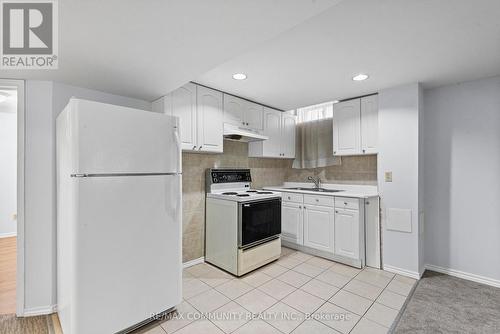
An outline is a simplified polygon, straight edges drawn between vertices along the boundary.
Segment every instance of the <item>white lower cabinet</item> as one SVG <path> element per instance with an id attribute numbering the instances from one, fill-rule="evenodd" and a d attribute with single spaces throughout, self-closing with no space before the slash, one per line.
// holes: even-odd
<path id="1" fill-rule="evenodd" d="M 335 196 L 315 195 L 308 193 L 282 192 L 282 240 L 285 246 L 296 247 L 300 250 L 309 251 L 313 254 L 327 257 L 340 262 L 358 267 L 365 266 L 365 227 L 367 220 L 372 226 L 373 234 L 377 232 L 378 221 L 378 200 L 373 198 L 374 210 L 365 210 L 367 201 L 357 198 L 351 198 Z M 374 254 L 372 264 L 377 267 L 377 246 L 375 239 L 372 243 L 370 252 Z"/>
<path id="2" fill-rule="evenodd" d="M 304 225 L 304 246 L 310 247 L 315 249 L 333 253 L 334 249 L 334 208 L 321 206 L 307 205 L 304 208 L 304 217 L 303 221 Z"/>
<path id="3" fill-rule="evenodd" d="M 293 243 L 301 245 L 303 244 L 303 222 L 302 203 L 284 202 L 282 204 L 282 240 Z"/>
<path id="4" fill-rule="evenodd" d="M 359 241 L 360 237 L 359 228 L 360 223 L 358 210 L 342 209 L 336 208 L 335 211 L 334 246 L 334 254 L 355 259 L 359 259 Z"/>

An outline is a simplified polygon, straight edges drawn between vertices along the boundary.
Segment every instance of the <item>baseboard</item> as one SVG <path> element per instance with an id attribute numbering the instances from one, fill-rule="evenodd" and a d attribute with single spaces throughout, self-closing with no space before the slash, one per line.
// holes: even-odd
<path id="1" fill-rule="evenodd" d="M 480 283 L 500 288 L 500 280 L 490 278 L 474 274 L 461 271 L 428 264 L 424 266 L 426 269 L 434 271 L 452 276 Z"/>
<path id="2" fill-rule="evenodd" d="M 421 276 L 420 275 L 418 272 L 415 272 L 400 268 L 387 265 L 383 265 L 383 270 L 397 274 L 419 280 Z"/>
<path id="3" fill-rule="evenodd" d="M 183 268 L 187 268 L 198 264 L 206 262 L 204 257 L 199 257 L 201 258 L 194 259 L 183 263 Z"/>
<path id="4" fill-rule="evenodd" d="M 45 306 L 25 309 L 23 314 L 21 315 L 24 317 L 34 316 L 51 314 L 57 311 L 57 309 L 56 305 L 51 305 L 53 306 Z"/>
<path id="5" fill-rule="evenodd" d="M 15 237 L 17 236 L 17 232 L 7 232 L 9 233 L 4 233 L 0 234 L 0 238 Z"/>

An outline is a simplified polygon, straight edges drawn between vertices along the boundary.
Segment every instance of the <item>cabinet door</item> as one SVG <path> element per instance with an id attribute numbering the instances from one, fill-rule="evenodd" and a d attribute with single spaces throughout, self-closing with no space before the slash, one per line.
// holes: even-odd
<path id="1" fill-rule="evenodd" d="M 333 155 L 355 155 L 361 153 L 360 140 L 360 99 L 355 99 L 335 104 L 333 111 Z"/>
<path id="2" fill-rule="evenodd" d="M 304 245 L 316 249 L 328 252 L 333 253 L 334 249 L 334 209 L 332 208 L 319 206 L 305 205 L 303 213 L 304 217 L 303 221 L 304 227 Z"/>
<path id="3" fill-rule="evenodd" d="M 367 154 L 373 154 L 378 153 L 377 147 L 378 135 L 378 95 L 374 95 L 362 98 L 361 99 L 361 145 L 362 153 Z"/>
<path id="4" fill-rule="evenodd" d="M 249 101 L 245 101 L 246 105 L 245 111 L 243 117 L 244 123 L 244 127 L 256 130 L 263 130 L 263 106 Z"/>
<path id="5" fill-rule="evenodd" d="M 268 157 L 281 157 L 281 112 L 279 111 L 268 108 L 264 108 L 264 134 L 270 138 L 262 142 L 263 147 L 263 156 Z"/>
<path id="6" fill-rule="evenodd" d="M 335 237 L 335 254 L 354 259 L 359 259 L 359 218 L 359 210 L 339 209 L 335 209 L 335 229 L 334 233 Z"/>
<path id="7" fill-rule="evenodd" d="M 192 83 L 189 83 L 181 87 L 171 93 L 172 99 L 172 115 L 180 118 L 180 131 L 182 147 L 183 150 L 193 150 L 196 148 L 197 136 L 196 95 L 196 85 Z"/>
<path id="8" fill-rule="evenodd" d="M 244 114 L 246 107 L 246 101 L 237 97 L 231 96 L 233 95 L 224 94 L 224 105 L 223 118 L 225 123 L 229 123 L 238 126 L 245 126 L 244 118 Z"/>
<path id="9" fill-rule="evenodd" d="M 295 158 L 296 136 L 296 116 L 286 113 L 282 113 L 282 123 L 281 130 L 282 128 L 281 150 L 284 158 Z"/>
<path id="10" fill-rule="evenodd" d="M 282 239 L 289 242 L 301 245 L 303 244 L 303 221 L 302 204 L 290 202 L 282 202 Z"/>
<path id="11" fill-rule="evenodd" d="M 197 106 L 198 128 L 197 145 L 199 151 L 210 152 L 223 152 L 223 102 L 222 93 L 202 86 L 197 86 Z"/>

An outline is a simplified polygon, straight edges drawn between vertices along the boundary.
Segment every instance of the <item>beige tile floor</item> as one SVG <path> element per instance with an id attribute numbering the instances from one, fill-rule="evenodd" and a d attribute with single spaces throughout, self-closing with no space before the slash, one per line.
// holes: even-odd
<path id="1" fill-rule="evenodd" d="M 184 301 L 178 308 L 177 315 L 144 332 L 150 334 L 175 333 L 179 334 L 198 333 L 257 333 L 261 334 L 274 333 L 355 333 L 387 333 L 415 282 L 414 280 L 384 271 L 371 268 L 361 270 L 283 247 L 282 256 L 279 260 L 242 277 L 237 278 L 208 264 L 201 264 L 185 269 L 183 279 Z"/>

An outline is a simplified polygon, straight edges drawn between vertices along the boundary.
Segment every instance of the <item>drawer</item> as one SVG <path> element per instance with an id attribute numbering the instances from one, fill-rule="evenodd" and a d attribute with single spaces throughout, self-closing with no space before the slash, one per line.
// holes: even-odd
<path id="1" fill-rule="evenodd" d="M 332 196 L 326 196 L 308 195 L 304 195 L 304 203 L 307 204 L 325 206 L 333 207 L 334 205 L 334 197 Z"/>
<path id="2" fill-rule="evenodd" d="M 359 210 L 359 199 L 355 198 L 339 197 L 335 197 L 335 208 L 344 209 Z"/>
<path id="3" fill-rule="evenodd" d="M 282 201 L 286 201 L 290 202 L 301 203 L 303 202 L 303 194 L 297 193 L 286 192 L 282 192 Z"/>

